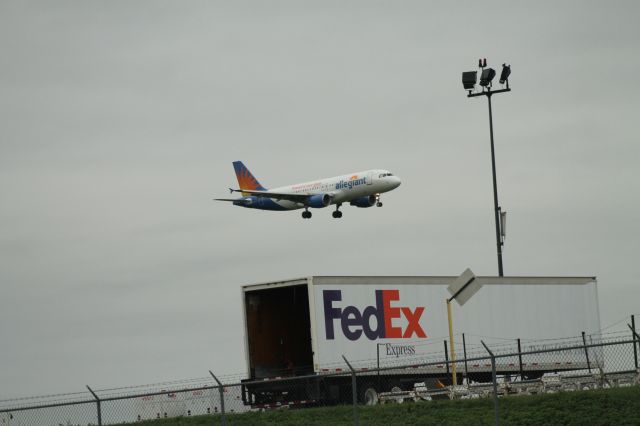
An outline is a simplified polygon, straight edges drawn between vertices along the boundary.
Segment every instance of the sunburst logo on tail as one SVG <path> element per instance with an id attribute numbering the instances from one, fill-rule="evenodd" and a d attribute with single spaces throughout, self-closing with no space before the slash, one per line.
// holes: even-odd
<path id="1" fill-rule="evenodd" d="M 261 191 L 266 190 L 251 173 L 244 165 L 241 161 L 233 162 L 239 186 L 241 190 L 253 190 L 251 191 L 259 190 Z M 249 194 L 245 192 L 241 192 L 245 196 Z"/>

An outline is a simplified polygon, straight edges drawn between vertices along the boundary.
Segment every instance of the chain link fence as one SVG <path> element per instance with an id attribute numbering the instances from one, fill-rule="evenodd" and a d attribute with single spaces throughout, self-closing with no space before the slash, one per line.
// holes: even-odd
<path id="1" fill-rule="evenodd" d="M 210 416 L 212 424 L 226 425 L 229 415 L 276 409 L 347 404 L 353 406 L 353 423 L 359 424 L 359 406 L 366 405 L 447 399 L 494 398 L 496 424 L 499 424 L 499 397 L 506 395 L 523 395 L 639 385 L 640 381 L 638 365 L 640 336 L 627 332 L 593 336 L 582 335 L 574 338 L 530 341 L 520 340 L 512 341 L 468 343 L 464 334 L 455 345 L 456 359 L 447 340 L 426 346 L 432 351 L 415 350 L 397 357 L 399 349 L 379 344 L 374 359 L 355 362 L 350 360 L 321 369 L 318 374 L 308 374 L 309 369 L 284 369 L 279 376 L 254 380 L 238 380 L 233 377 L 216 377 L 212 372 L 201 378 L 124 388 L 94 389 L 89 387 L 83 392 L 6 400 L 0 401 L 0 426 L 35 425 L 39 426 L 104 425 L 131 423 L 164 418 Z"/>

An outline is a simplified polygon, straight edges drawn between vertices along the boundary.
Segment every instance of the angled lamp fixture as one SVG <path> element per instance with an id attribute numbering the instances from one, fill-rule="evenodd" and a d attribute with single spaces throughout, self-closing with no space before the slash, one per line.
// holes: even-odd
<path id="1" fill-rule="evenodd" d="M 484 87 L 489 86 L 491 83 L 496 74 L 495 70 L 491 68 L 487 68 L 482 71 L 480 78 L 480 82 L 479 84 Z"/>
<path id="2" fill-rule="evenodd" d="M 503 68 L 501 74 L 499 82 L 502 84 L 508 83 L 508 78 L 511 72 L 510 67 L 510 65 L 503 64 Z"/>

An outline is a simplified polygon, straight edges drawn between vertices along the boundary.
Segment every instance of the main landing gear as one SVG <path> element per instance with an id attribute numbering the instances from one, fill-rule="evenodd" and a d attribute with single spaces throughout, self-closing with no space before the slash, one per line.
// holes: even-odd
<path id="1" fill-rule="evenodd" d="M 340 208 L 342 204 L 340 203 L 336 205 L 336 210 L 333 212 L 332 213 L 333 218 L 341 218 L 342 216 L 342 212 L 338 210 Z"/>
<path id="2" fill-rule="evenodd" d="M 309 210 L 308 212 L 308 208 L 305 208 L 305 211 L 302 212 L 302 218 L 304 219 L 308 219 L 312 217 L 312 214 Z"/>

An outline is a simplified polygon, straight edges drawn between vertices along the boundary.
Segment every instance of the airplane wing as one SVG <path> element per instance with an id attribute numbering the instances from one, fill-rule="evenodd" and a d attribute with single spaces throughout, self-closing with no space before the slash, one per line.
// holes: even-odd
<path id="1" fill-rule="evenodd" d="M 235 189 L 229 188 L 231 192 L 240 192 L 250 194 L 254 196 L 279 200 L 286 200 L 300 203 L 304 204 L 308 198 L 312 194 L 300 194 L 282 193 L 278 193 L 267 191 L 263 191 L 240 189 Z"/>
<path id="2" fill-rule="evenodd" d="M 230 199 L 216 198 L 218 199 L 214 199 L 212 200 L 220 201 L 224 201 L 233 202 L 238 200 L 242 200 L 240 199 Z"/>

